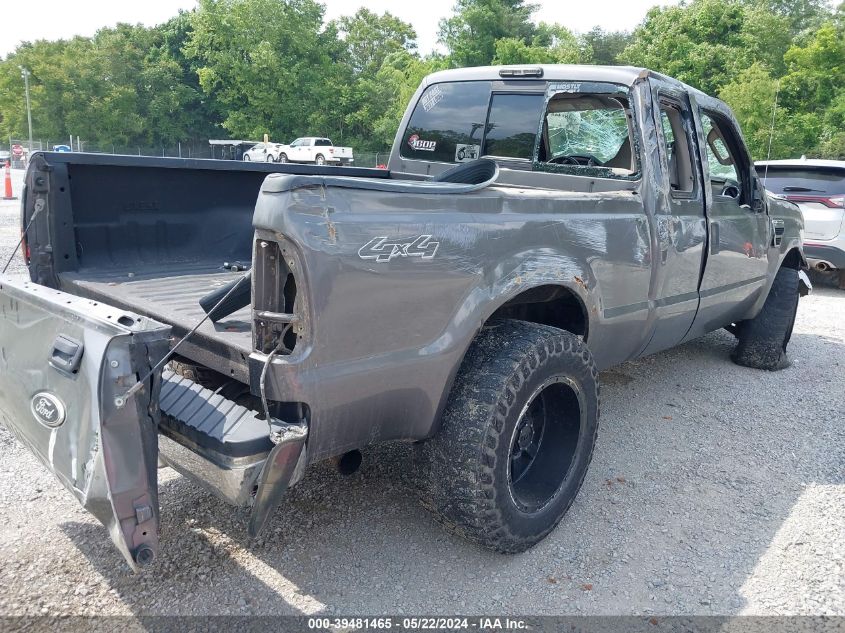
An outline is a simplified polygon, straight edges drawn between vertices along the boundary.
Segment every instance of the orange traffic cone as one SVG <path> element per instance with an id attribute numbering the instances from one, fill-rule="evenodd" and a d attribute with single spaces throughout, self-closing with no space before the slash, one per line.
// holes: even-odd
<path id="1" fill-rule="evenodd" d="M 16 200 L 17 198 L 13 195 L 11 177 L 10 165 L 10 161 L 7 160 L 5 167 L 5 192 L 3 200 Z"/>

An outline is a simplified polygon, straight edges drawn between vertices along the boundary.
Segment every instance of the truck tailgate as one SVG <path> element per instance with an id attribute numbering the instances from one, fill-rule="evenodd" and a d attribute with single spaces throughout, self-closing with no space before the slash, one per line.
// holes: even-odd
<path id="1" fill-rule="evenodd" d="M 169 328 L 148 318 L 22 280 L 0 277 L 0 419 L 108 530 L 110 537 L 134 570 L 154 560 L 158 550 L 157 445 L 158 400 L 161 372 L 155 372 L 135 394 L 126 394 L 139 378 L 144 379 L 169 348 Z"/>

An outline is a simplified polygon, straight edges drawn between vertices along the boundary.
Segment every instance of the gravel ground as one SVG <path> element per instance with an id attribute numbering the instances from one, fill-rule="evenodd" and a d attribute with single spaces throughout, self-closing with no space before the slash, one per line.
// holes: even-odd
<path id="1" fill-rule="evenodd" d="M 161 471 L 162 555 L 152 571 L 133 576 L 109 542 L 105 532 L 3 428 L 0 433 L 0 614 L 331 614 L 434 613 L 597 614 L 845 614 L 845 400 L 845 291 L 819 286 L 811 297 L 802 300 L 790 350 L 792 367 L 769 374 L 732 365 L 728 358 L 734 340 L 725 332 L 714 333 L 692 343 L 603 372 L 602 418 L 597 451 L 580 495 L 560 526 L 542 543 L 521 556 L 502 556 L 483 551 L 443 532 L 400 483 L 408 448 L 399 444 L 366 450 L 362 471 L 345 479 L 328 467 L 315 466 L 291 493 L 260 541 L 247 545 L 245 512 L 228 507 L 167 468 Z M 19 236 L 17 205 L 0 204 L 0 254 L 5 258 Z"/>

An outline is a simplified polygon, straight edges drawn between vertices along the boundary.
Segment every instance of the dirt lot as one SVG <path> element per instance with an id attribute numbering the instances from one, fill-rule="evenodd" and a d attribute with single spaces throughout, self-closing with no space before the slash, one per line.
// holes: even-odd
<path id="1" fill-rule="evenodd" d="M 318 613 L 715 614 L 845 614 L 845 291 L 819 286 L 811 297 L 802 300 L 790 350 L 793 366 L 775 374 L 733 366 L 728 358 L 734 339 L 722 331 L 670 351 L 626 364 L 602 374 L 602 420 L 597 451 L 583 489 L 571 511 L 547 540 L 523 555 L 503 556 L 486 552 L 444 533 L 400 483 L 407 447 L 395 445 L 366 450 L 363 470 L 345 479 L 328 467 L 314 467 L 275 516 L 262 539 L 248 547 L 245 512 L 227 507 L 168 469 L 161 470 L 162 555 L 152 571 L 132 576 L 101 528 L 3 428 L 0 433 L 0 614 L 314 614 Z M 19 236 L 17 205 L 0 203 L 0 253 L 4 261 Z"/>

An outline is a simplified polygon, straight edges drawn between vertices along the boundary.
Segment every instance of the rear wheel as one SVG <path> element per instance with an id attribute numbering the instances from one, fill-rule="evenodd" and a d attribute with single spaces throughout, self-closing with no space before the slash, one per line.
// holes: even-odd
<path id="1" fill-rule="evenodd" d="M 422 500 L 448 530 L 498 552 L 513 553 L 526 550 L 544 538 L 561 520 L 579 491 L 592 456 L 598 427 L 599 407 L 598 374 L 587 346 L 576 336 L 552 327 L 505 319 L 484 328 L 473 342 L 459 371 L 437 436 L 417 446 L 415 456 Z"/>
<path id="2" fill-rule="evenodd" d="M 249 155 L 248 154 L 244 154 L 243 156 L 243 160 L 247 162 L 249 162 L 251 159 Z"/>
<path id="3" fill-rule="evenodd" d="M 319 154 L 316 157 L 315 161 L 317 165 L 324 165 L 325 163 L 325 159 L 323 155 Z"/>
<path id="4" fill-rule="evenodd" d="M 281 163 L 286 163 L 288 162 L 288 158 L 286 154 L 282 153 L 279 155 L 278 162 Z"/>
<path id="5" fill-rule="evenodd" d="M 272 155 L 270 154 L 268 154 L 265 159 L 265 162 L 272 163 L 270 162 L 275 162 Z"/>
<path id="6" fill-rule="evenodd" d="M 736 324 L 733 331 L 737 337 L 738 343 L 731 359 L 739 365 L 772 371 L 779 370 L 789 366 L 789 362 L 786 351 L 792 332 L 796 316 L 799 297 L 799 285 L 798 270 L 783 267 L 778 272 L 762 309 L 756 317 Z"/>

